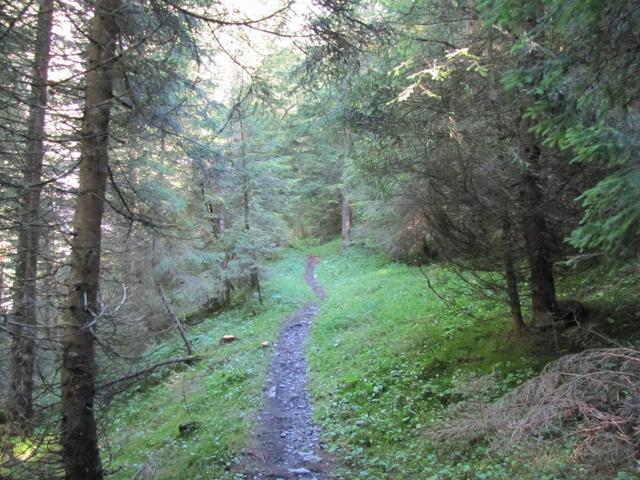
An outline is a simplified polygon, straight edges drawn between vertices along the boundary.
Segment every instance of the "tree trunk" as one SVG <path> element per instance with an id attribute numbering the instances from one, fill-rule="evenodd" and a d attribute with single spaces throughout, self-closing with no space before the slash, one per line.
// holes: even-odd
<path id="1" fill-rule="evenodd" d="M 351 240 L 351 210 L 349 202 L 348 192 L 345 175 L 345 171 L 348 160 L 352 142 L 350 130 L 346 129 L 345 132 L 345 136 L 343 157 L 342 170 L 342 199 L 341 222 L 341 234 L 343 247 L 347 247 Z"/>
<path id="2" fill-rule="evenodd" d="M 6 314 L 5 307 L 5 291 L 6 287 L 5 283 L 4 264 L 3 259 L 0 259 L 0 317 L 3 321 Z"/>
<path id="3" fill-rule="evenodd" d="M 46 343 L 55 342 L 55 327 L 57 312 L 51 300 L 55 294 L 55 270 L 54 257 L 55 253 L 54 245 L 55 239 L 50 228 L 46 228 L 42 234 L 42 241 L 43 247 L 41 252 L 41 256 L 43 260 L 39 298 L 44 299 L 40 312 L 40 323 L 45 335 Z M 48 225 L 52 224 L 55 220 L 51 215 L 47 214 L 46 219 Z"/>
<path id="4" fill-rule="evenodd" d="M 243 169 L 242 184 L 243 182 L 243 196 L 244 218 L 245 229 L 248 233 L 250 229 L 249 214 L 250 216 L 250 187 L 248 167 L 246 155 L 246 148 L 244 132 L 244 125 L 242 119 L 240 119 L 241 154 L 242 165 Z M 250 288 L 258 294 L 259 303 L 263 304 L 258 268 L 256 251 L 252 248 L 251 253 L 252 262 L 250 268 Z"/>
<path id="5" fill-rule="evenodd" d="M 504 272 L 506 283 L 506 288 L 507 298 L 516 330 L 520 336 L 526 328 L 524 323 L 521 308 L 518 286 L 518 281 L 513 258 L 512 250 L 511 225 L 507 217 L 503 222 L 503 234 L 504 268 Z"/>
<path id="6" fill-rule="evenodd" d="M 186 352 L 189 356 L 193 355 L 193 349 L 187 335 L 186 331 L 182 322 L 175 313 L 171 307 L 161 283 L 157 277 L 156 279 L 155 271 L 157 263 L 156 260 L 156 245 L 155 237 L 152 238 L 152 270 L 151 274 L 152 280 L 155 286 L 165 310 L 176 326 L 185 347 Z"/>
<path id="7" fill-rule="evenodd" d="M 222 264 L 222 268 L 224 279 L 224 286 L 225 290 L 224 297 L 224 303 L 225 307 L 229 307 L 231 304 L 231 296 L 233 289 L 234 291 L 234 286 L 232 282 L 226 276 L 229 263 L 232 259 L 230 253 L 225 251 L 225 256 L 224 260 Z"/>
<path id="8" fill-rule="evenodd" d="M 534 323 L 539 325 L 551 321 L 557 310 L 551 246 L 551 235 L 544 213 L 542 188 L 540 184 L 540 148 L 535 136 L 531 131 L 532 125 L 523 113 L 520 120 L 519 131 L 519 139 L 522 158 L 528 162 L 528 166 L 522 177 L 522 186 L 523 232 L 529 265 L 532 306 L 532 314 Z"/>
<path id="9" fill-rule="evenodd" d="M 64 320 L 63 359 L 61 390 L 62 434 L 63 460 L 66 480 L 102 480 L 103 474 L 97 439 L 97 432 L 94 408 L 96 364 L 93 327 L 98 318 L 98 297 L 101 243 L 101 226 L 104 209 L 108 170 L 108 143 L 115 59 L 115 49 L 118 27 L 116 19 L 120 5 L 120 0 L 97 0 L 91 26 L 80 153 L 79 185 L 75 211 L 73 240 L 71 249 L 68 309 Z"/>
<path id="10" fill-rule="evenodd" d="M 11 359 L 11 382 L 8 412 L 13 425 L 18 431 L 28 432 L 33 418 L 33 399 L 37 314 L 36 310 L 37 278 L 41 214 L 40 202 L 41 194 L 41 182 L 44 152 L 45 117 L 48 98 L 47 93 L 48 67 L 49 66 L 53 9 L 53 0 L 40 0 L 39 4 L 33 68 L 28 122 L 27 145 L 23 175 L 24 192 L 20 209 L 20 228 L 18 236 L 18 256 L 14 282 L 15 288 L 13 305 Z"/>
<path id="11" fill-rule="evenodd" d="M 347 195 L 343 189 L 342 200 L 342 220 L 341 218 L 342 231 L 341 229 L 343 245 L 345 246 L 349 244 L 351 240 L 350 234 L 351 230 L 351 210 Z"/>

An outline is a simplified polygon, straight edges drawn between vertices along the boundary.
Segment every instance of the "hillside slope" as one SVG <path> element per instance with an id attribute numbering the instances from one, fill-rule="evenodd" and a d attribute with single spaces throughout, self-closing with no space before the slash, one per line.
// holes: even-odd
<path id="1" fill-rule="evenodd" d="M 459 277 L 438 266 L 421 269 L 393 263 L 369 251 L 353 248 L 341 254 L 338 243 L 330 243 L 313 250 L 323 259 L 318 268 L 318 277 L 327 292 L 327 298 L 320 308 L 310 339 L 309 358 L 317 418 L 324 428 L 327 445 L 341 460 L 342 466 L 334 475 L 341 479 L 475 479 L 636 478 L 640 471 L 621 470 L 618 474 L 604 468 L 595 472 L 574 461 L 570 442 L 561 439 L 542 440 L 542 450 L 525 445 L 507 453 L 477 439 L 463 445 L 432 441 L 436 427 L 444 419 L 455 421 L 455 408 L 464 400 L 490 402 L 537 373 L 546 363 L 565 354 L 589 346 L 638 345 L 638 276 L 606 274 L 598 270 L 585 272 L 569 271 L 560 276 L 559 291 L 561 296 L 585 299 L 591 310 L 591 319 L 586 328 L 563 332 L 520 338 L 515 334 L 506 305 L 477 298 Z M 424 275 L 428 276 L 439 296 L 456 307 L 448 309 L 428 286 Z"/>
<path id="2" fill-rule="evenodd" d="M 473 297 L 459 278 L 441 267 L 420 268 L 398 264 L 370 251 L 355 247 L 342 252 L 338 240 L 318 246 L 308 242 L 287 250 L 271 265 L 265 283 L 264 306 L 251 299 L 246 305 L 203 322 L 188 332 L 202 361 L 149 379 L 115 401 L 103 418 L 112 459 L 108 466 L 111 479 L 237 479 L 243 476 L 233 472 L 250 437 L 263 401 L 263 389 L 273 350 L 259 346 L 263 341 L 275 342 L 287 316 L 313 297 L 303 279 L 306 254 L 320 257 L 315 274 L 326 292 L 311 330 L 307 351 L 315 418 L 323 429 L 323 443 L 337 461 L 332 475 L 337 479 L 419 479 L 584 478 L 580 465 L 570 462 L 562 447 L 538 458 L 522 452 L 500 455 L 483 442 L 451 449 L 431 441 L 431 426 L 448 415 L 448 409 L 467 398 L 494 399 L 536 374 L 544 364 L 573 347 L 568 343 L 516 337 L 505 306 Z M 566 275 L 559 288 L 567 295 L 585 295 L 596 315 L 605 315 L 600 333 L 615 336 L 628 331 L 639 311 L 633 292 L 637 291 L 638 279 L 597 273 Z M 456 308 L 449 308 L 426 286 L 426 274 L 442 298 L 455 301 Z M 159 357 L 178 356 L 179 344 L 168 343 Z M 240 340 L 225 346 L 219 342 L 223 334 L 235 334 Z M 619 472 L 618 479 L 633 478 L 634 473 Z M 596 288 L 596 277 L 608 287 Z M 180 434 L 179 425 L 188 425 L 187 432 Z M 601 478 L 614 478 L 609 471 Z"/>
<path id="3" fill-rule="evenodd" d="M 261 342 L 274 342 L 286 317 L 312 298 L 312 291 L 302 282 L 306 258 L 297 251 L 287 251 L 280 260 L 271 266 L 264 287 L 264 306 L 252 299 L 241 308 L 223 313 L 189 330 L 189 336 L 201 360 L 190 366 L 167 373 L 160 373 L 116 400 L 105 414 L 102 423 L 107 426 L 107 442 L 102 448 L 113 456 L 107 466 L 112 480 L 139 479 L 176 480 L 219 479 L 236 478 L 230 471 L 255 424 L 255 415 L 262 403 L 264 385 L 271 358 L 271 347 L 263 348 Z M 157 355 L 162 357 L 177 356 L 182 345 L 177 341 L 165 345 Z M 219 340 L 226 334 L 235 335 L 239 340 L 223 345 Z M 181 434 L 179 430 L 181 424 L 187 431 Z"/>

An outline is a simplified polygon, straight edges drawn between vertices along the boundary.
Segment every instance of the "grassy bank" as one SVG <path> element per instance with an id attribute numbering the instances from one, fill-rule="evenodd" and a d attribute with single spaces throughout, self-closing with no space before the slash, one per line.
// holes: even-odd
<path id="1" fill-rule="evenodd" d="M 270 268 L 264 286 L 265 305 L 251 303 L 242 308 L 224 313 L 191 329 L 189 336 L 201 360 L 190 366 L 179 368 L 168 376 L 164 373 L 161 378 L 150 378 L 111 405 L 102 422 L 108 426 L 103 452 L 111 452 L 111 459 L 107 466 L 111 473 L 108 478 L 115 480 L 128 480 L 132 478 L 166 480 L 226 479 L 235 477 L 228 470 L 245 443 L 254 425 L 255 415 L 261 404 L 265 377 L 270 363 L 271 349 L 259 346 L 264 341 L 273 342 L 277 337 L 283 320 L 313 295 L 303 281 L 305 258 L 301 252 L 289 251 Z M 180 342 L 175 341 L 163 346 L 156 355 L 157 359 L 180 356 Z M 226 334 L 234 334 L 239 340 L 230 344 L 220 344 L 220 338 Z M 179 434 L 179 425 L 192 424 L 192 431 L 184 435 Z"/>
<path id="2" fill-rule="evenodd" d="M 506 307 L 496 302 L 479 300 L 457 276 L 436 265 L 423 270 L 391 262 L 383 256 L 355 247 L 342 252 L 338 241 L 317 246 L 308 241 L 288 250 L 271 267 L 264 283 L 265 305 L 251 303 L 208 320 L 188 332 L 201 361 L 145 381 L 112 404 L 102 420 L 109 430 L 103 452 L 111 452 L 110 479 L 143 479 L 236 479 L 229 471 L 250 435 L 261 401 L 272 350 L 260 348 L 261 341 L 274 342 L 286 317 L 313 295 L 302 279 L 307 254 L 320 256 L 316 274 L 327 295 L 314 322 L 307 347 L 316 419 L 323 425 L 326 448 L 335 453 L 335 479 L 419 479 L 577 479 L 586 475 L 579 465 L 569 463 L 561 445 L 543 456 L 532 456 L 525 450 L 505 455 L 480 442 L 451 450 L 432 442 L 431 426 L 449 416 L 449 408 L 468 398 L 496 398 L 537 373 L 544 364 L 574 347 L 563 341 L 522 339 L 515 335 Z M 609 274 L 594 269 L 579 273 L 568 271 L 558 279 L 562 296 L 586 300 L 593 314 L 593 345 L 614 341 L 637 345 L 640 309 L 635 295 L 639 285 L 637 275 Z M 172 340 L 157 352 L 155 360 L 180 356 L 180 343 Z M 454 302 L 457 308 L 449 308 L 427 287 L 425 274 L 446 303 Z M 473 381 L 490 375 L 491 380 L 479 394 Z M 224 346 L 219 342 L 223 334 L 235 334 L 240 340 Z M 193 424 L 193 431 L 180 435 L 179 425 Z M 617 479 L 633 478 L 634 474 L 621 472 Z"/>
<path id="3" fill-rule="evenodd" d="M 552 339 L 541 343 L 519 338 L 515 335 L 505 306 L 465 294 L 465 284 L 456 276 L 438 267 L 431 267 L 422 272 L 416 268 L 393 263 L 371 252 L 354 248 L 340 254 L 339 244 L 335 242 L 310 250 L 323 258 L 317 270 L 320 282 L 328 292 L 312 330 L 309 349 L 309 359 L 317 420 L 323 425 L 329 449 L 335 451 L 341 465 L 336 472 L 336 479 L 435 479 L 580 478 L 580 466 L 567 464 L 562 452 L 554 452 L 543 458 L 528 457 L 527 453 L 506 455 L 492 451 L 484 443 L 450 451 L 431 442 L 430 426 L 448 415 L 447 408 L 476 393 L 470 391 L 472 380 L 491 373 L 491 385 L 482 392 L 483 398 L 495 398 L 538 372 L 546 362 L 560 355 L 567 346 L 562 344 L 557 351 Z M 614 288 L 595 287 L 595 278 L 603 279 L 602 272 L 567 275 L 560 283 L 560 290 L 568 296 L 588 299 L 598 316 L 620 304 L 628 310 L 638 285 L 637 279 L 615 276 L 606 279 Z M 425 273 L 439 293 L 457 305 L 456 309 L 445 308 L 440 300 L 426 287 Z M 618 319 L 609 318 L 610 334 L 633 320 L 622 314 Z"/>

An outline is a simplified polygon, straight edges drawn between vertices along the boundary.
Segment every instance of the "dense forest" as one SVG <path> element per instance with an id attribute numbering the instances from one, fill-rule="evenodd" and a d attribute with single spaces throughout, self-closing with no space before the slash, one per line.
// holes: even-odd
<path id="1" fill-rule="evenodd" d="M 640 7 L 634 0 L 174 0 L 0 1 L 0 479 L 428 479 L 640 479 Z"/>

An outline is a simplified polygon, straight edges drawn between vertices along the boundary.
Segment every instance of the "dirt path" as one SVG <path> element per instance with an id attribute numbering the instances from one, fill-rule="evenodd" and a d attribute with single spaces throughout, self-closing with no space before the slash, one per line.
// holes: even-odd
<path id="1" fill-rule="evenodd" d="M 318 308 L 314 303 L 308 302 L 288 319 L 276 344 L 270 373 L 266 386 L 266 394 L 265 405 L 259 417 L 260 424 L 254 439 L 255 445 L 247 453 L 246 461 L 242 462 L 240 469 L 247 479 L 261 480 L 272 479 L 308 479 L 325 480 L 329 465 L 319 448 L 320 430 L 312 421 L 311 403 L 307 390 L 307 366 L 305 356 L 305 345 L 309 330 Z M 307 258 L 306 270 L 304 278 L 318 299 L 324 298 L 324 292 L 315 280 L 314 269 L 318 259 L 311 256 Z"/>

